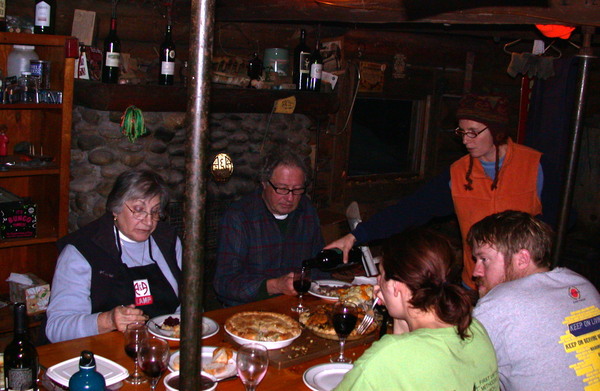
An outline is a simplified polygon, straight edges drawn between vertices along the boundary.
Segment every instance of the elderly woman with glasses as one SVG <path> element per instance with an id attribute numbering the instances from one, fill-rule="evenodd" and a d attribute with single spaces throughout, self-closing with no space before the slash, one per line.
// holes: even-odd
<path id="1" fill-rule="evenodd" d="M 47 314 L 46 334 L 50 341 L 55 342 L 99 334 L 115 330 L 124 331 L 127 324 L 178 311 L 179 305 L 179 287 L 181 283 L 181 243 L 176 233 L 168 224 L 161 221 L 169 200 L 168 188 L 160 176 L 150 171 L 142 170 L 132 170 L 123 173 L 118 177 L 107 199 L 106 212 L 102 217 L 60 240 L 58 244 L 60 252 L 52 285 L 52 295 Z"/>
<path id="2" fill-rule="evenodd" d="M 543 171 L 540 163 L 541 153 L 530 148 L 514 143 L 509 136 L 508 102 L 504 97 L 471 95 L 462 97 L 457 111 L 458 127 L 454 132 L 460 137 L 467 150 L 468 154 L 453 163 L 450 167 L 413 194 L 375 215 L 368 221 L 358 225 L 353 232 L 329 244 L 326 248 L 338 247 L 346 254 L 355 243 L 363 244 L 378 239 L 382 239 L 403 231 L 408 228 L 424 224 L 436 217 L 446 216 L 456 213 L 463 241 L 463 271 L 462 278 L 465 285 L 475 288 L 472 276 L 474 265 L 471 259 L 470 249 L 465 240 L 468 231 L 472 225 L 488 215 L 509 209 L 522 211 L 535 215 L 541 214 L 542 206 L 540 198 L 543 186 Z"/>

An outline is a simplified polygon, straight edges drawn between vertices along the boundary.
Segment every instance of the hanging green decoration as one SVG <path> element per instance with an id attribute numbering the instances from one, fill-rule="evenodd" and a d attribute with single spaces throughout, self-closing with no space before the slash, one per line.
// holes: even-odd
<path id="1" fill-rule="evenodd" d="M 141 110 L 135 106 L 131 105 L 125 111 L 121 119 L 121 133 L 128 137 L 129 141 L 133 143 L 137 138 L 146 134 L 146 129 L 145 127 L 143 114 Z"/>

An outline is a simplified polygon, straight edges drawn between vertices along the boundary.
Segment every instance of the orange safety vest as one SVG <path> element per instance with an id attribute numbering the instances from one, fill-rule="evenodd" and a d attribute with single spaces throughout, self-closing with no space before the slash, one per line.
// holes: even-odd
<path id="1" fill-rule="evenodd" d="M 516 210 L 526 212 L 535 216 L 542 212 L 542 206 L 537 191 L 537 176 L 541 153 L 530 148 L 514 143 L 509 138 L 507 151 L 498 174 L 499 178 L 496 190 L 490 190 L 493 180 L 486 174 L 480 161 L 475 159 L 471 175 L 473 190 L 465 190 L 466 178 L 466 173 L 469 167 L 469 154 L 463 157 L 451 165 L 451 190 L 455 211 L 458 219 L 463 240 L 463 268 L 462 279 L 468 285 L 475 288 L 472 278 L 474 267 L 470 247 L 466 240 L 468 232 L 472 225 L 489 215 L 507 210 Z"/>

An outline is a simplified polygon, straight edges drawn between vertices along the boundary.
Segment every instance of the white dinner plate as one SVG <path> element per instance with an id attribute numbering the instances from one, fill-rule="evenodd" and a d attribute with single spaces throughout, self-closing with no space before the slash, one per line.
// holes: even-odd
<path id="1" fill-rule="evenodd" d="M 237 370 L 236 363 L 237 352 L 235 350 L 232 358 L 228 361 L 226 371 L 219 375 L 215 377 L 219 380 L 232 376 L 237 374 Z M 213 352 L 218 347 L 212 346 L 203 346 L 201 352 L 201 363 L 202 369 L 206 365 L 212 362 Z M 179 371 L 179 367 L 176 367 L 176 361 L 178 361 L 180 356 L 180 351 L 178 350 L 171 355 L 169 361 L 168 369 L 172 372 Z"/>
<path id="2" fill-rule="evenodd" d="M 123 380 L 129 376 L 129 373 L 127 369 L 117 363 L 98 355 L 94 355 L 96 363 L 96 370 L 104 376 L 107 387 L 115 384 Z M 79 371 L 79 363 L 80 357 L 76 357 L 57 364 L 49 368 L 46 373 L 50 379 L 64 387 L 68 387 L 69 380 L 73 374 Z"/>
<path id="3" fill-rule="evenodd" d="M 328 296 L 318 293 L 318 285 L 324 285 L 338 287 L 349 286 L 352 284 L 337 280 L 316 280 L 311 283 L 311 287 L 308 292 L 312 295 L 326 300 L 337 301 L 338 297 L 332 296 Z"/>
<path id="4" fill-rule="evenodd" d="M 303 375 L 303 380 L 306 386 L 315 391 L 331 391 L 341 382 L 345 374 L 352 369 L 353 365 L 345 363 L 328 363 L 314 366 L 306 370 Z"/>
<path id="5" fill-rule="evenodd" d="M 172 314 L 155 317 L 149 320 L 147 324 L 148 326 L 148 331 L 152 334 L 160 338 L 173 341 L 178 341 L 181 339 L 178 337 L 174 337 L 173 331 L 162 330 L 160 327 L 163 323 L 169 316 L 175 318 L 180 319 L 180 314 Z M 213 320 L 204 316 L 202 319 L 202 339 L 207 338 L 212 336 L 216 334 L 219 330 L 219 325 Z"/>

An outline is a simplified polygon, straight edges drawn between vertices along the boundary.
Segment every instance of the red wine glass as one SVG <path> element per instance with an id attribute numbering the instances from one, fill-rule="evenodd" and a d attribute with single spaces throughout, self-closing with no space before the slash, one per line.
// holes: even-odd
<path id="1" fill-rule="evenodd" d="M 293 271 L 293 284 L 294 288 L 298 293 L 299 300 L 298 305 L 291 308 L 292 311 L 300 313 L 308 310 L 302 303 L 304 293 L 308 292 L 311 286 L 311 269 L 305 268 L 298 268 Z"/>
<path id="2" fill-rule="evenodd" d="M 169 355 L 169 345 L 167 341 L 150 335 L 142 344 L 138 352 L 138 361 L 142 370 L 150 380 L 151 390 L 154 391 L 160 377 L 167 367 Z"/>
<path id="3" fill-rule="evenodd" d="M 352 360 L 344 356 L 344 348 L 346 340 L 355 327 L 358 319 L 358 310 L 355 304 L 345 301 L 339 300 L 334 306 L 331 316 L 332 323 L 340 342 L 340 354 L 336 357 L 332 357 L 330 361 L 337 363 L 351 363 Z"/>
<path id="4" fill-rule="evenodd" d="M 134 360 L 134 371 L 130 376 L 125 379 L 125 381 L 131 384 L 140 384 L 146 382 L 147 378 L 139 371 L 138 357 L 138 352 L 140 347 L 143 342 L 149 335 L 145 323 L 141 322 L 133 322 L 135 323 L 128 324 L 124 333 L 125 349 L 126 354 Z"/>

